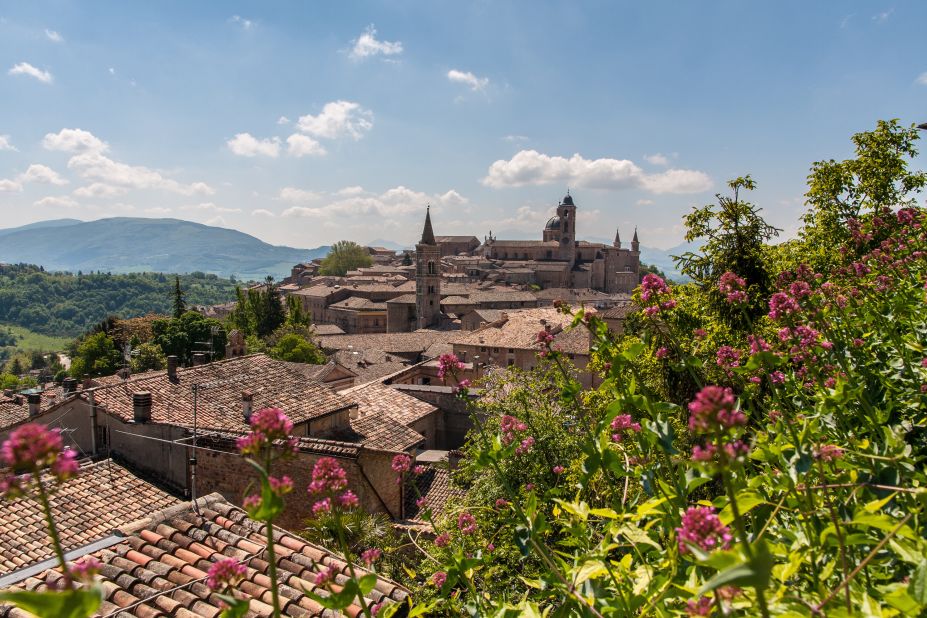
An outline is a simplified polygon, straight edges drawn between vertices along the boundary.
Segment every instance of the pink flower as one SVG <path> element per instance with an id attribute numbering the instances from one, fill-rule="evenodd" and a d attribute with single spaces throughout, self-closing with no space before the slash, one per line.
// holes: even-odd
<path id="1" fill-rule="evenodd" d="M 50 472 L 59 482 L 76 476 L 79 470 L 79 465 L 77 461 L 76 454 L 73 450 L 66 448 L 50 466 Z"/>
<path id="2" fill-rule="evenodd" d="M 733 347 L 726 345 L 719 347 L 716 353 L 716 363 L 719 367 L 728 368 L 738 367 L 740 364 L 741 352 Z"/>
<path id="3" fill-rule="evenodd" d="M 445 572 L 440 571 L 433 574 L 431 580 L 433 585 L 438 588 L 442 588 L 446 582 L 447 576 Z"/>
<path id="4" fill-rule="evenodd" d="M 251 495 L 247 496 L 243 499 L 243 506 L 246 511 L 250 511 L 255 509 L 260 506 L 262 501 L 261 496 L 256 494 Z"/>
<path id="5" fill-rule="evenodd" d="M 750 345 L 750 351 L 752 355 L 757 354 L 761 352 L 768 351 L 771 349 L 770 345 L 761 337 L 756 336 L 752 335 L 748 335 L 748 341 Z"/>
<path id="6" fill-rule="evenodd" d="M 780 371 L 775 371 L 769 374 L 771 383 L 778 385 L 783 384 L 785 380 L 785 374 Z"/>
<path id="7" fill-rule="evenodd" d="M 676 528 L 677 538 L 680 553 L 684 554 L 689 553 L 689 544 L 696 546 L 707 552 L 713 551 L 720 548 L 724 549 L 728 548 L 733 538 L 729 527 L 725 526 L 716 515 L 713 507 L 706 506 L 688 507 L 682 519 L 681 527 Z"/>
<path id="8" fill-rule="evenodd" d="M 770 309 L 769 314 L 770 319 L 776 320 L 783 316 L 794 314 L 800 310 L 798 303 L 794 298 L 783 292 L 777 292 L 770 297 L 769 305 Z"/>
<path id="9" fill-rule="evenodd" d="M 417 499 L 415 503 L 416 505 L 419 509 L 423 508 L 426 504 L 427 503 L 427 499 L 425 497 L 421 497 Z"/>
<path id="10" fill-rule="evenodd" d="M 688 405 L 690 411 L 689 428 L 693 433 L 709 433 L 715 431 L 726 431 L 736 426 L 745 425 L 747 420 L 745 415 L 736 408 L 736 399 L 731 389 L 712 385 L 704 387 Z"/>
<path id="11" fill-rule="evenodd" d="M 720 278 L 718 286 L 719 291 L 725 296 L 726 300 L 729 304 L 743 304 L 748 301 L 748 297 L 746 293 L 746 281 L 732 272 L 728 271 L 723 274 Z"/>
<path id="12" fill-rule="evenodd" d="M 346 490 L 338 499 L 338 500 L 342 508 L 347 509 L 351 509 L 359 507 L 359 501 L 357 497 L 351 490 Z"/>
<path id="13" fill-rule="evenodd" d="M 486 547 L 486 551 L 489 553 L 492 553 L 495 549 L 495 547 L 493 543 L 489 543 Z"/>
<path id="14" fill-rule="evenodd" d="M 412 470 L 415 475 L 420 475 L 424 474 L 426 470 L 425 466 L 421 465 L 416 465 Z"/>
<path id="15" fill-rule="evenodd" d="M 207 576 L 207 586 L 214 591 L 220 591 L 235 585 L 244 578 L 247 572 L 247 568 L 243 564 L 232 558 L 222 558 L 210 566 Z"/>
<path id="16" fill-rule="evenodd" d="M 332 501 L 330 497 L 326 497 L 322 499 L 315 502 L 312 507 L 312 516 L 318 516 L 321 514 L 330 512 L 332 509 Z"/>
<path id="17" fill-rule="evenodd" d="M 332 493 L 342 491 L 347 485 L 347 476 L 344 470 L 334 458 L 328 457 L 321 457 L 315 463 L 313 469 L 310 483 L 308 487 L 308 493 L 311 495 L 318 495 L 328 492 Z"/>
<path id="18" fill-rule="evenodd" d="M 62 452 L 62 440 L 59 430 L 35 423 L 28 423 L 12 431 L 0 449 L 0 457 L 5 465 L 10 468 L 13 474 L 32 473 L 48 468 L 57 481 L 61 482 L 76 474 L 78 468 L 73 452 L 69 451 Z"/>
<path id="19" fill-rule="evenodd" d="M 553 466 L 552 471 L 555 475 L 561 475 L 564 471 L 564 467 L 561 465 L 557 465 Z"/>
<path id="20" fill-rule="evenodd" d="M 702 328 L 698 328 L 693 331 L 693 336 L 698 339 L 701 339 L 706 337 L 708 332 L 704 329 Z"/>
<path id="21" fill-rule="evenodd" d="M 367 567 L 371 567 L 374 563 L 380 559 L 382 554 L 381 550 L 376 548 L 371 548 L 364 551 L 361 555 L 361 560 Z"/>
<path id="22" fill-rule="evenodd" d="M 293 481 L 289 476 L 285 475 L 279 478 L 272 476 L 268 478 L 271 489 L 276 495 L 284 495 L 290 493 L 293 489 Z"/>
<path id="23" fill-rule="evenodd" d="M 661 347 L 656 350 L 655 354 L 656 358 L 660 359 L 664 359 L 665 358 L 669 355 L 669 350 L 665 347 Z"/>
<path id="24" fill-rule="evenodd" d="M 252 415 L 250 420 L 251 432 L 237 441 L 238 450 L 245 455 L 256 456 L 265 448 L 270 446 L 276 440 L 287 440 L 293 428 L 293 424 L 284 412 L 278 408 L 263 408 Z M 289 446 L 296 447 L 293 442 L 287 441 Z"/>
<path id="25" fill-rule="evenodd" d="M 824 462 L 832 462 L 843 457 L 844 455 L 844 451 L 841 447 L 831 444 L 827 444 L 815 448 L 814 453 L 814 458 Z"/>
<path id="26" fill-rule="evenodd" d="M 623 439 L 626 432 L 632 432 L 636 433 L 641 431 L 641 425 L 637 422 L 633 421 L 632 417 L 628 414 L 620 414 L 613 419 L 610 425 L 611 430 L 614 432 L 611 437 L 613 442 L 621 442 Z"/>
<path id="27" fill-rule="evenodd" d="M 540 346 L 545 347 L 553 342 L 554 338 L 553 334 L 549 330 L 545 329 L 540 331 L 536 335 L 536 343 Z"/>
<path id="28" fill-rule="evenodd" d="M 92 556 L 87 556 L 74 563 L 68 568 L 67 577 L 70 581 L 87 582 L 92 581 L 93 577 L 99 572 L 102 567 L 102 563 L 96 558 Z"/>
<path id="29" fill-rule="evenodd" d="M 396 472 L 400 474 L 407 472 L 410 470 L 412 462 L 411 457 L 405 454 L 397 454 L 392 461 L 392 469 Z"/>
<path id="30" fill-rule="evenodd" d="M 477 529 L 476 520 L 473 515 L 468 512 L 464 512 L 459 515 L 457 524 L 460 531 L 465 536 L 473 534 Z"/>
<path id="31" fill-rule="evenodd" d="M 502 498 L 498 498 L 495 502 L 495 505 L 497 509 L 501 509 L 507 507 L 510 503 L 506 500 Z"/>
<path id="32" fill-rule="evenodd" d="M 710 597 L 702 596 L 695 600 L 691 600 L 687 601 L 686 612 L 688 616 L 709 616 L 712 608 L 712 601 Z"/>
<path id="33" fill-rule="evenodd" d="M 335 580 L 337 573 L 334 567 L 328 566 L 330 567 L 322 567 L 320 571 L 315 575 L 314 582 L 316 586 L 323 586 Z"/>
<path id="34" fill-rule="evenodd" d="M 461 362 L 455 354 L 451 353 L 444 353 L 439 356 L 438 363 L 438 378 L 443 380 L 448 373 L 454 374 L 457 371 L 465 368 L 465 364 Z"/>
<path id="35" fill-rule="evenodd" d="M 516 447 L 515 452 L 516 455 L 522 455 L 528 453 L 534 445 L 535 441 L 533 437 L 529 436 L 521 441 L 518 447 Z"/>
<path id="36" fill-rule="evenodd" d="M 669 293 L 669 288 L 664 280 L 655 274 L 647 274 L 643 279 L 641 285 L 641 300 L 647 302 L 653 297 Z"/>
<path id="37" fill-rule="evenodd" d="M 442 548 L 447 546 L 450 542 L 451 538 L 448 533 L 441 533 L 434 539 L 434 543 L 436 547 Z"/>

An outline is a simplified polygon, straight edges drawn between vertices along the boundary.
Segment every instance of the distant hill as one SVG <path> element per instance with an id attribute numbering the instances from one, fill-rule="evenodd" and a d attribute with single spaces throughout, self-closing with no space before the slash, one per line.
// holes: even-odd
<path id="1" fill-rule="evenodd" d="M 291 265 L 326 255 L 330 247 L 303 249 L 271 245 L 240 231 L 210 226 L 183 220 L 117 217 L 86 222 L 70 219 L 45 221 L 20 227 L 0 230 L 0 262 L 38 264 L 51 271 L 157 272 L 174 273 L 205 272 L 225 277 L 233 275 L 240 279 L 263 279 L 267 274 L 279 278 L 289 274 Z"/>

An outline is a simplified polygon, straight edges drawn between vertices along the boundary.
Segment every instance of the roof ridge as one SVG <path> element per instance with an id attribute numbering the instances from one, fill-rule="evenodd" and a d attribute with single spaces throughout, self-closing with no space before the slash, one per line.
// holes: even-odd
<path id="1" fill-rule="evenodd" d="M 127 536 L 131 535 L 154 524 L 166 521 L 188 511 L 205 508 L 217 502 L 228 502 L 219 492 L 214 492 L 191 502 L 186 502 L 163 509 L 155 511 L 143 518 L 117 528 L 116 531 Z"/>

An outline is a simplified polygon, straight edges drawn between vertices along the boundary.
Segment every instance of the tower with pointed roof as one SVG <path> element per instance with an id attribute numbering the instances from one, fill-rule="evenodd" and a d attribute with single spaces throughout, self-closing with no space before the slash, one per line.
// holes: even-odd
<path id="1" fill-rule="evenodd" d="M 634 234 L 631 243 L 631 251 L 639 253 L 639 244 L 637 228 L 635 226 Z"/>
<path id="2" fill-rule="evenodd" d="M 616 228 L 616 234 L 613 246 L 618 249 L 622 249 L 621 248 L 620 229 Z"/>
<path id="3" fill-rule="evenodd" d="M 426 217 L 421 239 L 416 245 L 416 315 L 415 322 L 417 328 L 425 328 L 437 325 L 440 312 L 440 286 L 441 280 L 440 265 L 440 249 L 436 242 L 430 217 L 430 205 L 426 209 Z"/>

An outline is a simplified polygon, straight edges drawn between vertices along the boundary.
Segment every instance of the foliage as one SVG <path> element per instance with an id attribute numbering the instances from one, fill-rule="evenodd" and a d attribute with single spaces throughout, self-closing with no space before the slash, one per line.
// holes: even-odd
<path id="1" fill-rule="evenodd" d="M 0 322 L 24 327 L 41 334 L 57 336 L 78 336 L 108 315 L 127 317 L 140 316 L 152 313 L 171 314 L 173 282 L 163 275 L 155 273 L 139 273 L 116 275 L 100 273 L 92 274 L 49 273 L 36 266 L 19 264 L 15 265 L 0 265 Z M 230 281 L 202 273 L 180 275 L 180 282 L 186 292 L 188 303 L 208 305 L 226 302 L 231 299 L 234 287 Z"/>
<path id="2" fill-rule="evenodd" d="M 655 274 L 663 279 L 667 279 L 665 273 L 658 266 L 649 264 L 640 263 L 639 268 L 639 282 L 643 280 L 643 277 L 649 274 Z"/>
<path id="3" fill-rule="evenodd" d="M 372 263 L 372 259 L 367 250 L 355 242 L 343 240 L 334 243 L 328 255 L 322 260 L 319 273 L 323 275 L 344 276 L 348 271 L 363 267 L 369 267 Z"/>
<path id="4" fill-rule="evenodd" d="M 263 339 L 267 337 L 286 322 L 287 316 L 278 288 L 273 282 L 272 278 L 268 277 L 264 285 L 259 287 L 251 288 L 246 291 L 236 288 L 237 303 L 235 308 L 228 317 L 230 327 L 240 330 L 245 336 L 253 335 Z M 293 318 L 301 321 L 307 319 L 299 306 L 300 313 Z"/>
<path id="5" fill-rule="evenodd" d="M 175 355 L 184 364 L 191 364 L 194 351 L 212 351 L 211 360 L 216 360 L 224 357 L 227 335 L 224 327 L 220 321 L 206 317 L 199 313 L 192 311 L 188 311 L 179 318 L 159 319 L 152 322 L 153 338 L 152 343 L 157 344 L 166 356 Z"/>
<path id="6" fill-rule="evenodd" d="M 179 276 L 175 276 L 175 283 L 172 300 L 173 318 L 180 318 L 187 309 L 185 299 L 185 294 L 181 287 Z"/>
<path id="7" fill-rule="evenodd" d="M 301 363 L 316 364 L 323 364 L 327 361 L 324 355 L 312 342 L 296 334 L 292 333 L 284 335 L 278 339 L 276 343 L 270 350 L 270 356 L 278 360 Z"/>
<path id="8" fill-rule="evenodd" d="M 70 371 L 72 376 L 79 379 L 85 376 L 95 377 L 111 375 L 121 366 L 122 357 L 117 350 L 112 338 L 102 331 L 88 336 L 79 343 L 73 355 Z"/>
<path id="9" fill-rule="evenodd" d="M 132 372 L 139 373 L 146 371 L 163 369 L 166 365 L 166 356 L 159 345 L 152 343 L 143 343 L 133 350 L 131 365 Z"/>

